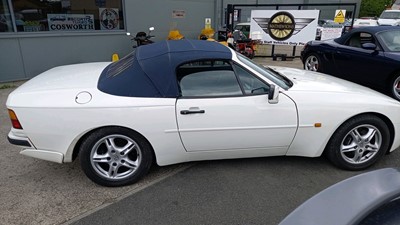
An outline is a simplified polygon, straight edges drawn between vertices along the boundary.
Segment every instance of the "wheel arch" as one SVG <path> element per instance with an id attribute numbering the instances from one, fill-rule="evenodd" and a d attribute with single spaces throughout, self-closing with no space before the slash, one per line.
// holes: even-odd
<path id="1" fill-rule="evenodd" d="M 389 143 L 388 150 L 387 148 L 386 154 L 390 154 L 390 150 L 394 140 L 394 136 L 395 129 L 393 124 L 390 119 L 386 116 L 380 113 L 374 112 L 364 112 L 366 113 L 362 113 L 355 115 L 354 115 L 345 120 L 332 132 L 331 136 L 327 142 L 323 151 L 323 155 L 324 154 L 326 153 L 326 149 L 332 138 L 334 133 L 345 123 L 350 120 L 357 117 L 365 115 L 373 115 L 381 119 L 387 126 L 390 132 Z"/>
<path id="2" fill-rule="evenodd" d="M 158 162 L 157 161 L 154 149 L 152 145 L 144 135 L 133 129 L 127 127 L 115 125 L 107 125 L 109 126 L 105 126 L 99 127 L 89 130 L 81 136 L 80 136 L 76 142 L 72 149 L 71 157 L 71 161 L 73 161 L 78 157 L 80 149 L 80 145 L 81 146 L 83 141 L 90 135 L 95 132 L 101 129 L 110 128 L 116 127 L 121 128 L 127 129 L 135 133 L 140 136 L 148 143 L 151 148 L 152 153 L 154 161 L 154 162 Z"/>

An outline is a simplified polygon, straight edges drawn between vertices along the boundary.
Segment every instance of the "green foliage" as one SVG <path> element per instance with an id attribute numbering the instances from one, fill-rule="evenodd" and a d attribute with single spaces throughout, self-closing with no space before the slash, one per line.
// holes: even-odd
<path id="1" fill-rule="evenodd" d="M 361 2 L 361 6 L 360 10 L 359 17 L 365 17 L 380 16 L 381 12 L 392 5 L 392 0 L 362 0 Z"/>
<path id="2" fill-rule="evenodd" d="M 16 85 L 10 84 L 5 84 L 1 85 L 0 83 L 0 89 L 5 89 L 18 87 Z"/>

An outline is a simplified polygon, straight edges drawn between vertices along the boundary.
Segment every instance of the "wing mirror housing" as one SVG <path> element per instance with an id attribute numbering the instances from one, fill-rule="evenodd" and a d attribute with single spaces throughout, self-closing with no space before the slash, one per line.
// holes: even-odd
<path id="1" fill-rule="evenodd" d="M 271 104 L 277 104 L 279 101 L 279 87 L 276 86 L 272 84 L 271 83 L 270 88 L 268 95 L 268 102 Z"/>
<path id="2" fill-rule="evenodd" d="M 362 43 L 362 48 L 368 50 L 376 50 L 377 46 L 373 43 L 364 43 L 363 45 Z"/>

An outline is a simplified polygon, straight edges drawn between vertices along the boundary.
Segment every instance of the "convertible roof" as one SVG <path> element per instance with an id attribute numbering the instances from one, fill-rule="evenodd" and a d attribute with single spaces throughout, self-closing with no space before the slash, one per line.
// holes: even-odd
<path id="1" fill-rule="evenodd" d="M 122 59 L 116 62 L 111 64 L 103 70 L 98 82 L 98 89 L 106 93 L 114 95 L 136 97 L 178 97 L 179 93 L 175 71 L 178 66 L 187 62 L 204 59 L 231 59 L 232 55 L 231 50 L 225 46 L 216 42 L 200 40 L 185 40 L 164 41 L 148 45 L 139 46 L 136 50 Z"/>
<path id="2" fill-rule="evenodd" d="M 344 44 L 346 41 L 353 33 L 364 32 L 370 33 L 374 35 L 382 31 L 391 30 L 400 30 L 400 27 L 396 26 L 364 26 L 366 27 L 361 27 L 353 29 L 351 31 L 340 37 L 335 39 L 336 42 L 340 44 Z"/>

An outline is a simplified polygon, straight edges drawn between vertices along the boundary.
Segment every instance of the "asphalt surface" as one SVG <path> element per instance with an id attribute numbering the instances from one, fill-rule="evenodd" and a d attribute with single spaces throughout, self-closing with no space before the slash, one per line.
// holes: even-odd
<path id="1" fill-rule="evenodd" d="M 109 188 L 98 186 L 85 177 L 77 161 L 70 164 L 58 164 L 30 158 L 19 154 L 19 148 L 8 144 L 6 136 L 10 128 L 10 124 L 5 106 L 6 97 L 14 88 L 0 89 L 0 136 L 0 148 L 2 152 L 0 159 L 0 224 L 277 224 L 289 213 L 308 198 L 336 182 L 360 173 L 345 171 L 336 168 L 323 158 L 279 157 L 209 161 L 179 164 L 166 167 L 154 167 L 144 179 L 134 185 L 118 188 Z M 400 149 L 388 155 L 368 170 L 389 167 L 398 167 L 400 162 Z M 302 68 L 300 60 L 288 61 L 273 61 L 269 58 L 255 58 L 261 64 Z"/>

